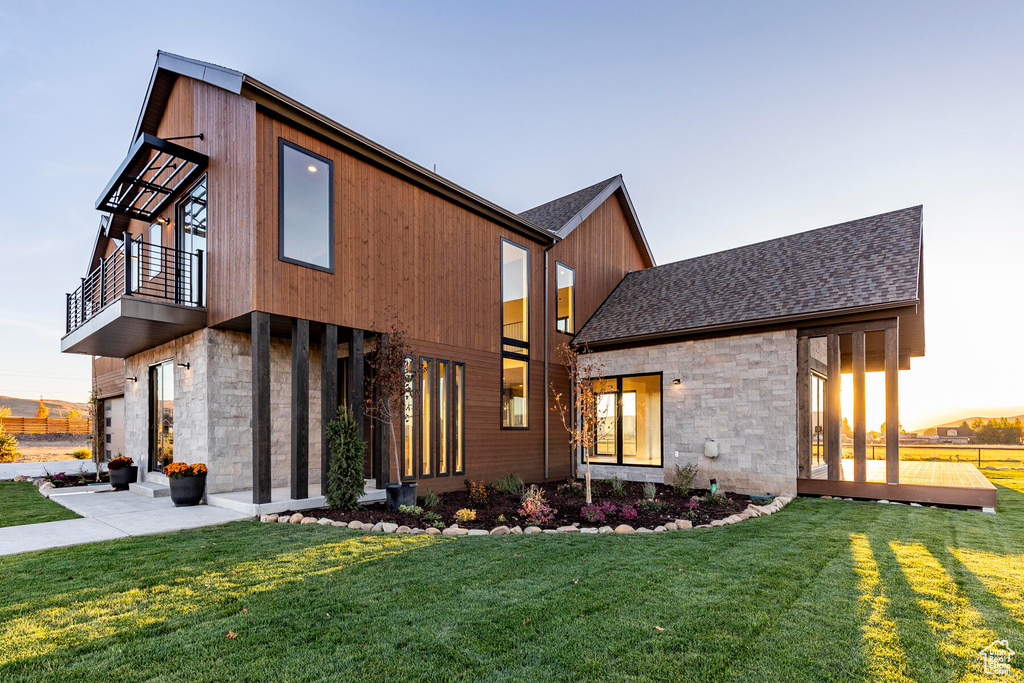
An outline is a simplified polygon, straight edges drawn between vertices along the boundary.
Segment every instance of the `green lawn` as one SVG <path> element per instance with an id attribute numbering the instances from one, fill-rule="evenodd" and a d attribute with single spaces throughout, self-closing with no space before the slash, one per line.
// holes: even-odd
<path id="1" fill-rule="evenodd" d="M 42 496 L 31 482 L 13 482 L 5 481 L 0 483 L 0 527 L 12 526 L 77 518 L 78 515 L 64 507 Z"/>
<path id="2" fill-rule="evenodd" d="M 471 538 L 368 536 L 329 527 L 248 523 L 39 552 L 0 559 L 0 681 L 306 681 L 494 680 L 499 681 L 653 680 L 834 681 L 1024 681 L 1024 654 L 1009 677 L 984 678 L 976 652 L 998 637 L 1024 653 L 1024 476 L 1000 472 L 1000 515 L 801 498 L 776 515 L 721 528 L 652 535 Z"/>

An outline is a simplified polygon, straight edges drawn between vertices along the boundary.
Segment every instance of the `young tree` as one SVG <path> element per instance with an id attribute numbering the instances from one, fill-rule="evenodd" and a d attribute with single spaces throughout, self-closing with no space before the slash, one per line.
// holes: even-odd
<path id="1" fill-rule="evenodd" d="M 400 414 L 404 393 L 414 370 L 406 361 L 410 352 L 405 333 L 395 319 L 392 323 L 388 332 L 378 337 L 376 349 L 366 357 L 371 370 L 366 379 L 367 385 L 367 404 L 365 415 L 371 418 L 379 428 L 387 428 L 389 432 L 395 467 L 393 475 L 399 482 L 401 475 L 398 445 L 394 428 L 394 417 Z"/>
<path id="2" fill-rule="evenodd" d="M 12 412 L 10 408 L 6 406 L 0 406 L 0 417 L 12 417 Z"/>
<path id="3" fill-rule="evenodd" d="M 569 376 L 571 397 L 567 399 L 552 383 L 551 387 L 554 397 L 554 405 L 553 410 L 558 412 L 563 425 L 568 433 L 571 450 L 575 453 L 577 449 L 582 451 L 586 465 L 585 480 L 586 502 L 592 504 L 590 461 L 593 449 L 596 444 L 600 422 L 597 387 L 603 378 L 603 365 L 587 353 L 585 347 L 582 353 L 576 348 L 564 342 L 559 348 L 560 359 Z"/>
<path id="4" fill-rule="evenodd" d="M 90 394 L 87 406 L 88 416 L 92 424 L 92 442 L 91 446 L 92 458 L 95 468 L 96 478 L 97 484 L 100 479 L 100 464 L 103 460 L 104 439 L 102 424 L 99 418 L 101 414 L 102 401 L 99 397 L 94 387 Z"/>
<path id="5" fill-rule="evenodd" d="M 44 404 L 42 397 L 41 397 L 38 405 L 37 412 L 35 417 L 43 419 L 47 418 L 50 412 L 49 408 Z"/>
<path id="6" fill-rule="evenodd" d="M 357 509 L 359 498 L 364 494 L 365 482 L 363 475 L 364 454 L 366 445 L 359 428 L 349 408 L 342 406 L 338 409 L 337 417 L 328 424 L 327 435 L 331 458 L 329 463 L 327 480 L 325 484 L 325 495 L 328 506 L 334 509 Z"/>

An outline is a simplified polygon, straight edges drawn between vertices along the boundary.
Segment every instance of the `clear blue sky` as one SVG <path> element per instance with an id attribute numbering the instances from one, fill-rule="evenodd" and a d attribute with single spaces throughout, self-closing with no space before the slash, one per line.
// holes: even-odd
<path id="1" fill-rule="evenodd" d="M 241 70 L 515 212 L 622 172 L 659 264 L 914 204 L 925 204 L 928 356 L 902 375 L 902 420 L 908 428 L 967 412 L 1024 413 L 1024 371 L 1020 362 L 1024 187 L 1024 11 L 1022 3 L 665 3 L 317 3 L 300 10 L 299 3 L 78 3 L 10 2 L 0 4 L 0 292 L 0 395 L 82 398 L 88 391 L 88 360 L 58 354 L 65 294 L 83 274 L 99 217 L 92 204 L 127 149 L 158 48 Z M 881 408 L 871 403 L 869 425 Z"/>

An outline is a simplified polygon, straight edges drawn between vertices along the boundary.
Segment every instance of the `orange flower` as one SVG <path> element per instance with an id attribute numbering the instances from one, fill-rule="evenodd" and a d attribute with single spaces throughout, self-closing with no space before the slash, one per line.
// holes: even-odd
<path id="1" fill-rule="evenodd" d="M 208 471 L 206 464 L 199 463 L 192 465 L 181 462 L 173 462 L 163 468 L 163 471 L 166 476 L 173 478 L 180 478 L 198 476 L 206 475 Z"/>

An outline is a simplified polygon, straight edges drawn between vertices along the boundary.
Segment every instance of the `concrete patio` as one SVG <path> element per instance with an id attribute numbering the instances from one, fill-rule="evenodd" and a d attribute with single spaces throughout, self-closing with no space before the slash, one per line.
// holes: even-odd
<path id="1" fill-rule="evenodd" d="M 0 528 L 0 556 L 42 549 L 67 546 L 119 538 L 170 532 L 250 519 L 251 515 L 207 505 L 175 508 L 169 497 L 149 497 L 129 492 L 101 491 L 70 491 L 50 494 L 49 498 L 83 517 L 76 519 Z"/>

